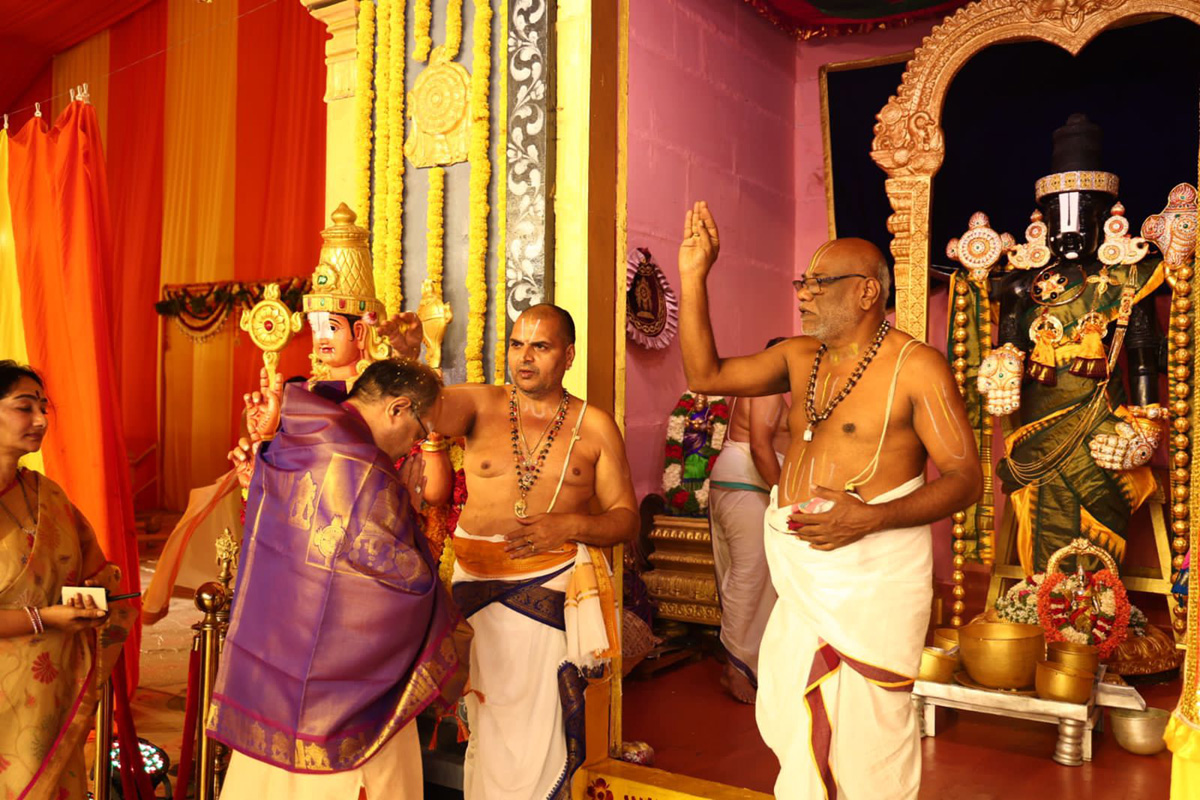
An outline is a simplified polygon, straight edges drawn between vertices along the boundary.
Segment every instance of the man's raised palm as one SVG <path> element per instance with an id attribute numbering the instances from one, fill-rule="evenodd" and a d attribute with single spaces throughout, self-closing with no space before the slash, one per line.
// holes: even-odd
<path id="1" fill-rule="evenodd" d="M 715 221 L 707 206 L 703 201 L 698 201 L 686 212 L 683 236 L 679 250 L 678 261 L 681 277 L 694 276 L 705 277 L 718 257 L 720 246 L 719 236 Z"/>

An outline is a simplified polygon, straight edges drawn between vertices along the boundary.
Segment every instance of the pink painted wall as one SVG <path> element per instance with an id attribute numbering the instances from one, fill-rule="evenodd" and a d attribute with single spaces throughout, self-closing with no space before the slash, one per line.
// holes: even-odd
<path id="1" fill-rule="evenodd" d="M 812 252 L 828 236 L 817 68 L 822 64 L 870 58 L 914 49 L 932 25 L 926 24 L 864 35 L 796 43 L 765 21 L 748 5 L 737 0 L 637 0 L 630 8 L 630 70 L 628 246 L 649 248 L 674 288 L 680 284 L 675 261 L 684 212 L 691 199 L 706 199 L 716 216 L 722 232 L 722 255 L 709 284 L 718 348 L 723 355 L 754 352 L 770 338 L 800 331 L 789 280 L 804 269 Z M 662 351 L 646 351 L 630 343 L 627 361 L 626 437 L 637 496 L 660 491 L 666 418 L 686 387 L 678 341 Z"/>
<path id="2" fill-rule="evenodd" d="M 795 49 L 795 87 L 796 136 L 794 165 L 795 205 L 795 240 L 794 259 L 797 272 L 805 270 L 813 253 L 828 237 L 823 147 L 820 101 L 819 68 L 825 64 L 871 59 L 914 50 L 933 27 L 933 22 L 921 22 L 908 27 L 876 31 L 869 34 L 813 40 L 798 44 Z M 794 312 L 797 331 L 799 327 L 798 312 Z"/>
<path id="3" fill-rule="evenodd" d="M 716 216 L 722 235 L 722 256 L 709 283 L 718 347 L 724 355 L 760 350 L 769 338 L 793 333 L 791 289 L 795 231 L 795 188 L 794 184 L 796 45 L 738 0 L 638 0 L 630 5 L 630 76 L 628 224 L 628 248 L 648 247 L 674 287 L 679 288 L 676 255 L 688 202 L 705 199 Z M 666 419 L 686 386 L 678 341 L 663 351 L 646 351 L 631 343 L 628 350 L 626 437 L 638 497 L 660 490 Z"/>

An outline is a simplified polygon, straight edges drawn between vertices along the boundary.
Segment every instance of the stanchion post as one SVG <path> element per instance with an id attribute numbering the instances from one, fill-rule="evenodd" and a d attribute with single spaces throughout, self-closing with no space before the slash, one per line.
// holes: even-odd
<path id="1" fill-rule="evenodd" d="M 196 800 L 215 800 L 216 755 L 214 742 L 204 735 L 204 728 L 207 720 L 219 662 L 221 626 L 217 613 L 226 605 L 226 596 L 221 586 L 213 581 L 202 585 L 196 592 L 195 601 L 197 608 L 205 614 L 199 627 L 201 661 L 199 685 L 200 701 L 198 717 L 202 731 L 198 740 L 196 777 L 197 783 Z"/>

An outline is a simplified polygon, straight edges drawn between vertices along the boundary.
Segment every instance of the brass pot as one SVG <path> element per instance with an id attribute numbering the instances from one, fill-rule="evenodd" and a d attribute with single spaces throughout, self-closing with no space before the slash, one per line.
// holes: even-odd
<path id="1" fill-rule="evenodd" d="M 1037 662 L 1045 658 L 1044 632 L 1040 626 L 1005 622 L 982 622 L 968 625 L 959 629 L 960 658 L 965 669 L 974 681 L 989 688 L 1004 689 L 1022 689 L 1034 685 Z"/>
<path id="2" fill-rule="evenodd" d="M 1098 670 L 1099 666 L 1098 649 L 1094 646 L 1062 641 L 1060 642 L 1050 642 L 1047 646 L 1047 660 L 1090 672 L 1093 676 Z"/>
<path id="3" fill-rule="evenodd" d="M 919 680 L 941 683 L 950 683 L 954 674 L 958 669 L 959 663 L 957 657 L 946 654 L 943 649 L 936 647 L 925 647 L 922 653 L 918 677 Z"/>
<path id="4" fill-rule="evenodd" d="M 1163 735 L 1170 716 L 1167 710 L 1151 707 L 1143 711 L 1124 709 L 1111 709 L 1109 713 L 1112 730 L 1117 743 L 1131 753 L 1142 755 L 1153 755 L 1162 751 L 1165 747 Z"/>
<path id="5" fill-rule="evenodd" d="M 934 630 L 933 635 L 933 646 L 946 650 L 959 646 L 959 631 L 955 628 L 939 628 Z"/>
<path id="6" fill-rule="evenodd" d="M 1036 668 L 1036 690 L 1039 697 L 1043 699 L 1078 704 L 1086 704 L 1091 696 L 1094 674 L 1085 670 L 1050 661 L 1039 661 Z"/>

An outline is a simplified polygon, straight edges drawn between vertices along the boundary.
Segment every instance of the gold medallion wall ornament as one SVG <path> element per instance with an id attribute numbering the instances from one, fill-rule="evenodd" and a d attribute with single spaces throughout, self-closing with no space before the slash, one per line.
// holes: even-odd
<path id="1" fill-rule="evenodd" d="M 284 349 L 293 336 L 303 328 L 303 315 L 299 312 L 292 312 L 282 301 L 278 284 L 268 284 L 264 290 L 264 298 L 249 309 L 243 312 L 240 322 L 241 329 L 248 332 L 253 343 L 263 351 L 263 358 L 269 382 L 274 381 L 280 351 Z"/>
<path id="2" fill-rule="evenodd" d="M 675 338 L 678 324 L 678 301 L 669 283 L 647 248 L 637 248 L 627 259 L 626 324 L 627 335 L 638 345 L 647 349 L 664 349 Z"/>
<path id="3" fill-rule="evenodd" d="M 470 84 L 470 75 L 464 67 L 449 60 L 447 52 L 442 46 L 434 49 L 430 64 L 417 78 L 409 95 L 409 113 L 412 124 L 410 134 L 404 146 L 405 155 L 417 167 L 445 166 L 466 161 L 468 156 L 469 134 L 469 120 L 468 107 Z"/>

